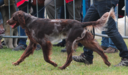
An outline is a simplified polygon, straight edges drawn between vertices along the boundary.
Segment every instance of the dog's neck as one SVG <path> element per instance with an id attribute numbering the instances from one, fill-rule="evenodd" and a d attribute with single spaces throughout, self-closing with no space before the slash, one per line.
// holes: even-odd
<path id="1" fill-rule="evenodd" d="M 28 29 L 29 27 L 34 21 L 38 19 L 39 18 L 32 16 L 30 16 L 25 20 L 26 26 Z M 30 19 L 31 19 L 31 20 L 30 21 Z"/>

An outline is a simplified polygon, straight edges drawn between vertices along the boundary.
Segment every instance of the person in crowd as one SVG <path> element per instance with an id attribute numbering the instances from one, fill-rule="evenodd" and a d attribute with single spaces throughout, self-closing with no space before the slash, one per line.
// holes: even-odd
<path id="1" fill-rule="evenodd" d="M 110 38 L 108 39 L 108 38 L 106 38 L 105 37 L 103 38 L 104 39 L 104 41 L 102 40 L 102 44 L 101 44 L 102 48 L 104 48 L 106 50 L 104 51 L 105 53 L 115 53 L 119 51 L 117 49 L 116 47 Z M 119 3 L 118 3 L 118 11 L 116 10 L 117 8 L 115 8 L 115 13 L 117 13 L 118 16 L 118 18 L 121 18 L 124 17 L 124 11 L 122 9 L 124 7 L 124 0 L 119 0 Z M 104 41 L 106 41 L 109 40 L 109 44 L 107 42 L 105 44 Z M 106 31 L 101 32 L 104 34 L 104 33 L 106 33 Z M 127 0 L 126 1 L 127 1 Z M 127 3 L 126 3 L 127 4 Z M 108 46 L 107 46 L 108 45 Z M 107 48 L 107 49 L 106 49 Z"/>
<path id="2" fill-rule="evenodd" d="M 2 33 L 3 35 L 5 31 L 3 27 L 3 23 L 2 14 L 0 12 L 0 49 L 4 48 L 3 47 L 2 42 L 1 44 L 2 39 L 2 35 L 3 37 Z"/>
<path id="3" fill-rule="evenodd" d="M 126 14 L 128 17 L 128 0 L 126 0 Z"/>
<path id="4" fill-rule="evenodd" d="M 124 16 L 124 11 L 122 9 L 124 6 L 124 0 L 119 0 L 118 7 L 118 18 L 123 18 Z"/>
<path id="5" fill-rule="evenodd" d="M 111 38 L 103 37 L 102 38 L 101 42 L 101 46 L 104 50 L 104 53 L 117 53 L 118 51 L 115 45 L 112 41 Z M 115 12 L 116 17 L 118 13 L 117 9 L 117 6 L 116 5 Z M 107 32 L 106 31 L 102 31 L 102 34 L 106 34 Z M 116 25 L 117 27 L 117 22 Z"/>
<path id="6" fill-rule="evenodd" d="M 54 0 L 52 0 L 52 2 L 50 2 L 51 0 L 47 0 L 45 1 L 46 11 L 47 12 L 48 16 L 50 19 L 55 19 L 58 15 L 57 13 L 55 17 L 55 6 L 56 6 L 56 8 L 58 8 L 64 5 L 64 0 L 56 0 L 56 5 L 55 5 L 55 3 L 54 3 L 55 1 Z M 76 20 L 81 21 L 80 9 L 81 10 L 81 3 L 82 3 L 82 0 L 75 0 L 75 18 Z M 69 14 L 69 19 L 73 19 L 74 18 L 74 15 L 73 15 L 73 0 L 65 0 L 66 1 L 66 6 Z M 49 4 L 48 3 L 49 3 Z M 48 5 L 47 4 L 48 4 Z M 57 11 L 56 12 L 57 12 Z"/>
<path id="7" fill-rule="evenodd" d="M 36 8 L 36 5 L 35 5 L 36 3 L 33 4 L 33 3 L 29 2 L 29 5 L 28 5 L 29 6 L 28 8 L 32 7 L 33 10 L 32 14 L 33 16 L 37 16 L 37 13 L 38 13 L 38 16 L 39 18 L 44 18 L 44 7 L 42 3 L 42 7 L 41 4 L 38 7 L 39 12 L 37 12 L 37 8 Z M 20 38 L 18 39 L 18 46 L 13 49 L 14 51 L 25 50 L 27 46 L 26 41 L 27 41 L 27 38 Z M 20 36 L 26 36 L 25 30 L 20 27 L 18 29 Z M 24 11 L 27 12 L 27 6 L 26 7 L 21 7 L 19 9 Z M 37 47 L 36 50 L 40 50 L 41 48 L 40 45 L 37 45 Z M 34 3 L 36 0 L 34 0 Z M 44 0 L 43 0 L 44 1 Z M 43 3 L 43 2 L 42 2 Z"/>
<path id="8" fill-rule="evenodd" d="M 5 31 L 3 27 L 3 21 L 1 11 L 0 14 L 0 37 L 1 35 L 1 33 L 2 35 Z M 1 42 L 2 38 L 1 36 L 0 39 L 0 49 L 4 48 L 3 47 L 3 46 Z M 0 6 L 4 4 L 4 1 L 2 0 L 0 0 Z"/>
<path id="9" fill-rule="evenodd" d="M 126 45 L 122 37 L 118 31 L 117 26 L 116 28 L 116 23 L 111 16 L 108 20 L 107 25 L 107 31 L 106 29 L 107 33 L 105 33 L 109 36 L 117 48 L 120 52 L 119 54 L 121 58 L 121 62 L 118 64 L 114 66 L 128 66 L 128 50 Z M 109 11 L 110 11 L 111 8 L 116 6 L 118 4 L 119 0 L 93 0 L 94 2 L 90 7 L 87 12 L 85 17 L 84 18 L 84 22 L 92 21 L 96 21 L 97 20 L 105 13 Z M 82 52 L 80 56 L 74 56 L 72 57 L 74 61 L 78 62 L 82 62 L 86 64 L 93 64 L 93 60 L 94 56 L 93 55 L 93 51 L 86 48 L 86 50 L 85 48 L 83 54 Z"/>
<path id="10" fill-rule="evenodd" d="M 58 8 L 62 7 L 64 4 L 64 0 L 54 0 L 51 2 L 51 0 L 47 0 L 45 1 L 46 11 L 47 13 L 49 18 L 52 19 L 54 19 L 58 17 L 58 14 L 56 14 L 56 17 L 55 15 L 55 7 Z M 81 15 L 80 10 L 81 12 L 81 6 L 82 0 L 74 0 L 75 2 L 74 1 L 75 5 L 75 18 L 76 20 L 81 21 Z M 73 19 L 74 18 L 73 9 L 73 0 L 65 0 L 66 4 L 67 11 L 68 13 L 68 17 L 69 19 Z M 61 40 L 63 41 L 61 42 L 56 45 L 53 46 L 61 46 L 59 45 L 64 46 L 65 46 L 65 40 Z M 61 52 L 66 52 L 66 49 L 62 49 Z M 56 1 L 56 5 L 55 6 L 55 1 Z M 56 11 L 57 13 L 57 9 Z"/>
<path id="11" fill-rule="evenodd" d="M 58 12 L 57 15 L 58 13 L 58 17 L 56 18 L 63 19 L 65 18 L 65 14 L 64 5 L 59 8 L 56 9 L 60 9 L 56 12 Z M 53 46 L 65 47 L 66 43 L 66 41 L 67 40 L 63 39 L 61 41 L 56 44 L 53 44 Z M 66 9 L 66 19 L 69 19 L 69 14 L 67 8 Z"/>
<path id="12" fill-rule="evenodd" d="M 102 37 L 101 43 L 101 47 L 106 51 L 104 51 L 105 53 L 110 52 L 108 53 L 112 52 L 113 52 L 113 53 L 118 51 L 116 47 L 113 42 L 112 42 L 110 38 Z M 86 12 L 90 6 L 91 3 L 90 0 L 85 0 L 86 10 L 85 8 Z M 106 34 L 106 31 L 102 31 L 102 34 Z"/>

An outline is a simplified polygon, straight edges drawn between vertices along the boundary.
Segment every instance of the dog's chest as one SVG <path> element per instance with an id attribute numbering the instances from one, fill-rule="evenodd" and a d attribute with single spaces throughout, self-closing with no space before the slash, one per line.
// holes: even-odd
<path id="1" fill-rule="evenodd" d="M 49 39 L 51 42 L 52 43 L 56 43 L 60 41 L 62 40 L 60 39 L 65 39 L 66 37 L 61 34 L 59 35 L 45 35 L 45 37 Z"/>

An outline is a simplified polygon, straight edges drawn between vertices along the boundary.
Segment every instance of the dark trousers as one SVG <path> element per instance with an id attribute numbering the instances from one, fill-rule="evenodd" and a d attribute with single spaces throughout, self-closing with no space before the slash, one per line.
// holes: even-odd
<path id="1" fill-rule="evenodd" d="M 94 4 L 90 6 L 90 7 L 87 12 L 85 17 L 84 18 L 84 22 L 91 21 L 95 21 L 99 19 L 104 13 L 109 12 L 111 8 L 116 6 L 119 0 L 94 0 Z M 114 20 L 110 17 L 107 24 L 108 24 L 107 29 L 107 34 L 111 39 L 115 45 L 118 49 L 119 51 L 120 49 L 120 55 L 119 53 L 120 57 L 124 58 L 128 58 L 128 52 L 127 47 L 122 37 L 118 31 L 116 27 L 116 24 Z M 87 55 L 87 58 L 92 59 L 93 59 L 93 53 L 92 55 L 93 51 L 89 50 L 88 49 L 84 47 L 84 53 L 86 57 Z"/>
<path id="2" fill-rule="evenodd" d="M 47 13 L 50 19 L 54 19 L 55 17 L 55 5 L 54 0 L 48 5 L 47 4 L 52 0 L 45 0 L 45 5 L 47 5 L 46 8 Z M 82 0 L 75 0 L 75 19 L 79 21 L 81 21 L 81 17 L 80 13 Z M 68 3 L 66 4 L 69 15 L 69 19 L 73 19 L 74 18 L 73 13 L 73 2 Z M 64 0 L 56 0 L 56 8 L 58 8 L 64 5 Z M 56 17 L 58 17 L 58 14 L 56 14 Z M 56 10 L 56 12 L 57 12 L 57 11 Z"/>

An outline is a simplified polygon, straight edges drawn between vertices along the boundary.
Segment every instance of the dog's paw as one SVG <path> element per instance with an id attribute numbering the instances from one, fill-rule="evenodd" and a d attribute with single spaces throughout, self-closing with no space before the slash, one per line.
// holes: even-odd
<path id="1" fill-rule="evenodd" d="M 106 65 L 109 66 L 112 64 L 108 61 L 109 62 L 105 62 Z"/>
<path id="2" fill-rule="evenodd" d="M 19 63 L 15 62 L 11 63 L 16 66 L 17 65 L 19 65 Z"/>
<path id="3" fill-rule="evenodd" d="M 57 64 L 55 63 L 52 65 L 55 67 L 57 67 Z"/>
<path id="4" fill-rule="evenodd" d="M 62 67 L 59 67 L 59 69 L 64 70 L 66 68 Z"/>

